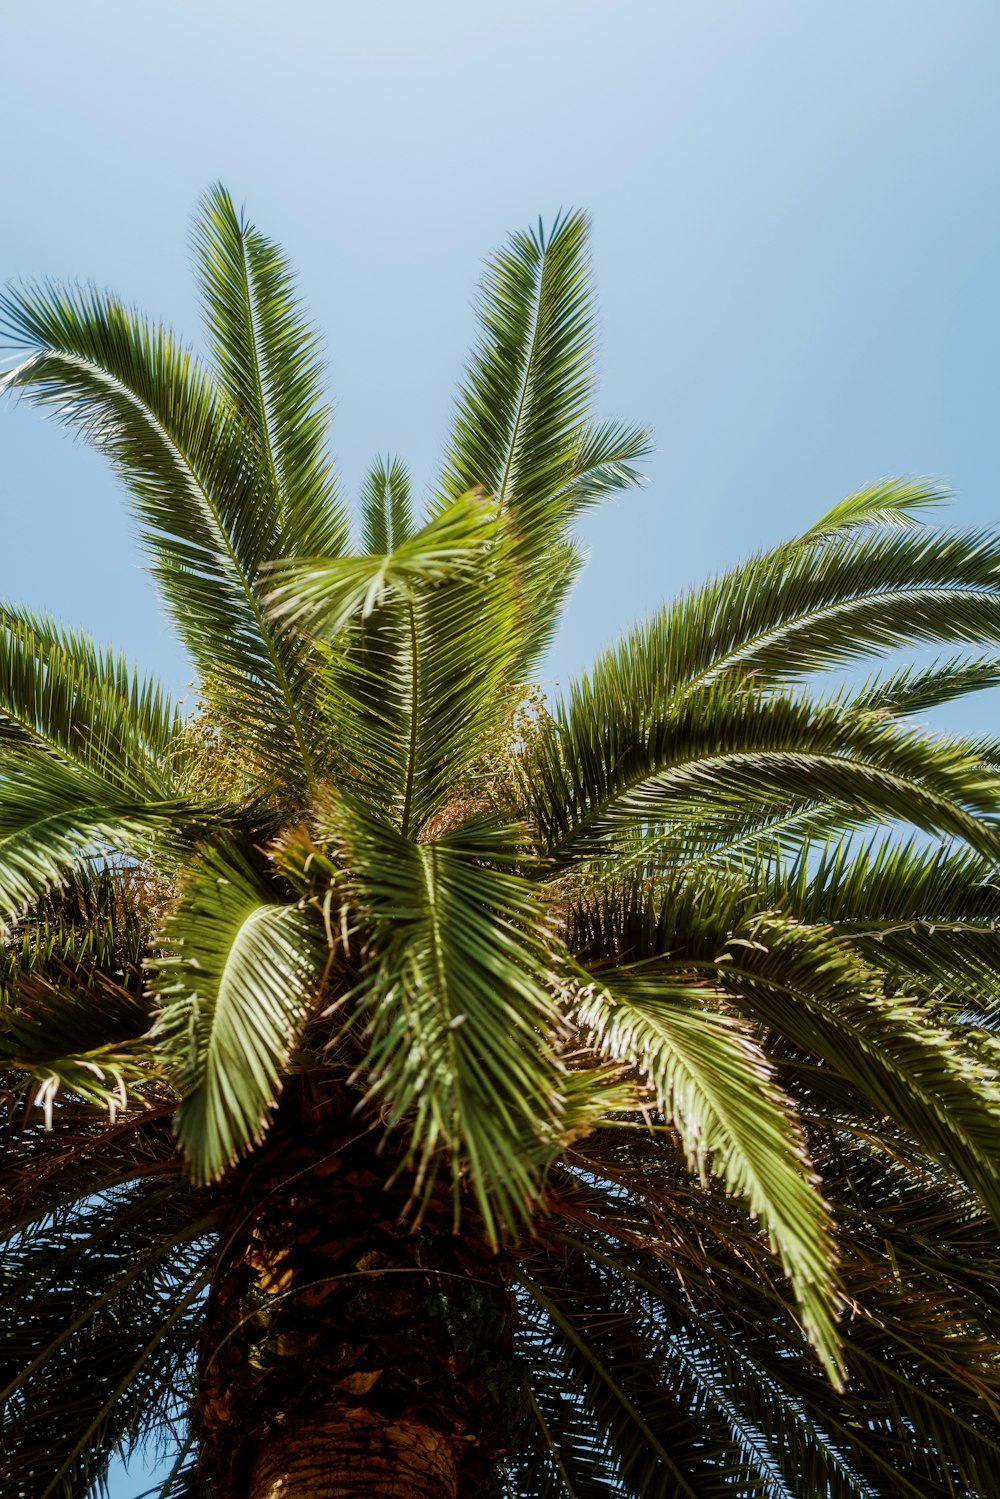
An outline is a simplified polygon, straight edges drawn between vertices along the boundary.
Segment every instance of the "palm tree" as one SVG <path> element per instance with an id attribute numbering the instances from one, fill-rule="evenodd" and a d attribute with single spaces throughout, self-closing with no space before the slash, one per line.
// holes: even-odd
<path id="1" fill-rule="evenodd" d="M 639 625 L 551 708 L 529 687 L 581 558 L 571 530 L 581 510 L 635 483 L 648 432 L 590 418 L 594 331 L 583 216 L 514 237 L 484 272 L 479 341 L 461 387 L 443 474 L 418 519 L 402 464 L 376 463 L 362 491 L 358 544 L 327 453 L 322 364 L 284 256 L 215 189 L 202 203 L 194 239 L 210 362 L 107 294 L 45 285 L 9 291 L 2 319 L 21 360 L 4 381 L 103 448 L 127 488 L 166 607 L 201 676 L 200 711 L 185 720 L 157 686 L 81 635 L 9 604 L 0 621 L 0 901 L 7 924 L 2 963 L 4 1494 L 32 1499 L 99 1494 L 111 1455 L 147 1444 L 177 1454 L 163 1498 L 300 1499 L 307 1495 L 861 1499 L 995 1493 L 1000 1391 L 1000 1089 L 996 1040 L 1000 749 L 920 731 L 913 715 L 1000 678 L 1000 537 L 926 525 L 933 487 L 896 481 L 854 494 L 798 539 L 756 557 Z M 824 690 L 810 679 L 915 642 L 953 642 L 960 654 Z"/>

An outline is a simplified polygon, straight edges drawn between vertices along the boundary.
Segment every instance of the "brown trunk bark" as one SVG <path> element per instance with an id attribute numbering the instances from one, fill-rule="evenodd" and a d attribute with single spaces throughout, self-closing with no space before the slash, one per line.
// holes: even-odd
<path id="1" fill-rule="evenodd" d="M 202 1347 L 202 1379 L 197 1411 L 204 1475 L 214 1499 L 492 1499 L 498 1493 L 494 1466 L 504 1452 L 520 1385 L 513 1353 L 513 1317 L 506 1259 L 490 1250 L 474 1212 L 463 1212 L 462 1233 L 453 1235 L 450 1188 L 435 1192 L 418 1229 L 404 1215 L 412 1183 L 403 1174 L 390 1184 L 395 1166 L 391 1151 L 377 1151 L 383 1134 L 353 1115 L 354 1098 L 328 1084 L 323 1096 L 298 1083 L 290 1088 L 264 1146 L 234 1175 Z"/>
<path id="2" fill-rule="evenodd" d="M 386 1424 L 365 1408 L 346 1408 L 336 1413 L 323 1413 L 296 1431 L 284 1432 L 265 1447 L 254 1469 L 248 1499 L 370 1499 L 458 1499 L 458 1465 L 454 1444 L 435 1428 L 414 1421 Z"/>

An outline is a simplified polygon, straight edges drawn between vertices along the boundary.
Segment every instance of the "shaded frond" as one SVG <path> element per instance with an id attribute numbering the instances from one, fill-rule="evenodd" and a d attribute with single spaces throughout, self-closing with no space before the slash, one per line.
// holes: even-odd
<path id="1" fill-rule="evenodd" d="M 213 1219 L 205 1199 L 175 1180 L 166 1188 L 159 1182 L 123 1186 L 83 1201 L 56 1217 L 40 1216 L 27 1233 L 5 1238 L 1 1281 L 0 1394 L 4 1412 L 4 1441 L 0 1465 L 4 1492 L 53 1499 L 95 1493 L 112 1455 L 149 1439 L 154 1430 L 184 1421 L 186 1403 L 194 1396 L 194 1349 L 213 1258 Z"/>

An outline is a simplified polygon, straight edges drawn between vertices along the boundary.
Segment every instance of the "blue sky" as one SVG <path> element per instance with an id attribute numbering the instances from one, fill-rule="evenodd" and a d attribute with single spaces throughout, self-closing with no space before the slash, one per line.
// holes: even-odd
<path id="1" fill-rule="evenodd" d="M 454 384 L 472 336 L 471 302 L 480 261 L 510 230 L 573 205 L 593 212 L 595 270 L 603 317 L 601 412 L 653 423 L 659 440 L 647 488 L 587 521 L 592 556 L 547 667 L 546 686 L 570 679 L 615 632 L 666 596 L 807 523 L 860 483 L 890 473 L 933 474 L 956 488 L 955 523 L 994 524 L 999 473 L 1000 227 L 1000 9 L 995 0 L 614 0 L 507 0 L 498 7 L 453 0 L 283 0 L 178 0 L 153 6 L 123 0 L 5 7 L 0 276 L 80 277 L 107 285 L 196 338 L 197 319 L 186 253 L 190 214 L 203 188 L 220 177 L 262 227 L 286 243 L 327 343 L 340 463 L 352 487 L 375 452 L 399 451 L 428 485 L 440 459 Z M 142 572 L 123 503 L 101 461 L 31 410 L 0 409 L 4 523 L 0 591 L 119 644 L 183 695 L 190 674 Z M 996 730 L 995 694 L 951 713 L 962 726 Z M 115 1477 L 113 1499 L 133 1499 L 149 1478 Z"/>

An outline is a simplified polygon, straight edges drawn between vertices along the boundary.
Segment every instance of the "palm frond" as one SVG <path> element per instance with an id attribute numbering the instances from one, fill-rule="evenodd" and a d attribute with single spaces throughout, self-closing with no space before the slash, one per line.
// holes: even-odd
<path id="1" fill-rule="evenodd" d="M 7 606 L 0 610 L 0 747 L 45 746 L 90 770 L 128 794 L 161 800 L 176 792 L 175 755 L 180 727 L 179 713 L 156 684 L 131 672 L 123 657 L 98 650 L 87 636 L 66 630 L 51 619 Z"/>
<path id="2" fill-rule="evenodd" d="M 656 1368 L 662 1389 L 686 1391 L 686 1409 L 698 1414 L 700 1450 L 717 1422 L 748 1465 L 734 1491 L 742 1495 L 816 1493 L 872 1496 L 895 1492 L 895 1475 L 910 1475 L 897 1492 L 915 1499 L 922 1493 L 977 1492 L 999 1446 L 993 1415 L 997 1384 L 995 1229 L 964 1188 L 927 1174 L 927 1165 L 835 1131 L 823 1159 L 824 1185 L 844 1234 L 842 1272 L 851 1315 L 842 1328 L 849 1383 L 835 1391 L 815 1360 L 805 1359 L 802 1336 L 775 1280 L 762 1271 L 753 1243 L 717 1182 L 684 1184 L 658 1138 L 646 1131 L 604 1132 L 588 1141 L 575 1180 L 577 1202 L 557 1199 L 544 1270 L 536 1252 L 530 1270 L 560 1302 L 584 1339 L 619 1339 L 623 1350 L 643 1347 L 635 1363 L 641 1376 Z M 585 1289 L 593 1265 L 603 1278 L 597 1291 Z M 954 1278 L 962 1264 L 968 1269 L 963 1283 Z"/>
<path id="3" fill-rule="evenodd" d="M 929 848 L 917 842 L 898 843 L 881 839 L 860 847 L 808 847 L 787 863 L 775 860 L 762 863 L 758 883 L 768 904 L 780 905 L 801 920 L 828 925 L 844 936 L 898 987 L 916 989 L 925 998 L 952 1009 L 960 1018 L 993 1013 L 1000 1002 L 997 977 L 1000 972 L 1000 895 L 994 861 L 963 848 Z"/>
<path id="4" fill-rule="evenodd" d="M 127 794 L 92 771 L 67 762 L 41 749 L 0 758 L 0 911 L 10 919 L 48 892 L 88 867 L 98 866 L 114 853 L 142 861 L 156 847 L 167 863 L 226 819 L 224 808 L 177 798 L 158 801 Z"/>
<path id="5" fill-rule="evenodd" d="M 495 506 L 476 493 L 463 496 L 441 511 L 416 532 L 403 536 L 389 552 L 339 558 L 296 558 L 277 563 L 271 571 L 272 585 L 266 601 L 271 615 L 307 633 L 334 640 L 356 616 L 365 621 L 390 595 L 412 599 L 420 587 L 471 576 L 491 564 L 489 553 L 497 544 L 497 516 Z"/>
<path id="6" fill-rule="evenodd" d="M 895 1121 L 934 1159 L 971 1186 L 996 1220 L 1000 1222 L 1000 1186 L 995 1165 L 1000 1139 L 1000 1101 L 995 1068 L 980 1060 L 955 1029 L 941 1025 L 915 1001 L 880 995 L 876 981 L 845 944 L 784 917 L 751 919 L 717 964 L 695 965 L 723 979 L 727 989 L 745 1011 L 807 1053 L 819 1057 L 858 1090 L 876 1112 Z"/>
<path id="7" fill-rule="evenodd" d="M 876 526 L 902 530 L 911 529 L 923 524 L 923 511 L 940 505 L 949 498 L 947 490 L 934 482 L 923 479 L 894 479 L 890 478 L 865 486 L 837 503 L 818 521 L 804 533 L 800 540 L 810 542 L 825 540 L 855 528 Z"/>
<path id="8" fill-rule="evenodd" d="M 692 1169 L 703 1175 L 710 1166 L 732 1193 L 742 1197 L 763 1226 L 795 1290 L 805 1331 L 835 1382 L 841 1375 L 839 1341 L 835 1326 L 838 1298 L 834 1268 L 836 1259 L 829 1217 L 791 1100 L 778 1087 L 764 1053 L 749 1026 L 708 1006 L 706 993 L 626 972 L 613 972 L 593 987 L 578 1013 L 581 1023 L 593 1031 L 600 1053 L 638 1068 L 651 1085 L 657 1111 L 677 1130 Z"/>
<path id="9" fill-rule="evenodd" d="M 283 554 L 282 505 L 265 468 L 248 459 L 246 428 L 227 409 L 208 376 L 170 334 L 99 292 L 40 287 L 11 291 L 0 300 L 0 328 L 14 346 L 31 352 L 0 384 L 58 412 L 59 417 L 109 456 L 132 497 L 151 565 L 181 637 L 202 672 L 217 685 L 216 712 L 237 721 L 279 783 L 301 783 L 311 770 L 311 752 L 304 712 L 302 642 L 283 636 L 265 616 L 258 578 L 263 564 Z"/>
<path id="10" fill-rule="evenodd" d="M 563 1122 L 562 1070 L 552 1046 L 560 1024 L 554 993 L 561 979 L 549 950 L 551 935 L 531 884 L 511 871 L 518 858 L 517 835 L 488 822 L 474 822 L 426 843 L 414 843 L 354 808 L 332 807 L 324 832 L 343 867 L 342 888 L 361 918 L 368 963 L 345 1016 L 345 1025 L 364 1025 L 364 1073 L 370 1077 L 369 1096 L 380 1101 L 391 1123 L 406 1130 L 409 1159 L 418 1165 L 418 1190 L 426 1190 L 446 1161 L 456 1184 L 467 1179 L 491 1236 L 519 1228 L 538 1195 L 544 1169 L 556 1154 Z"/>
<path id="11" fill-rule="evenodd" d="M 362 558 L 332 565 L 318 564 L 314 575 L 294 575 L 275 593 L 280 607 L 309 611 L 327 628 L 355 615 L 355 625 L 328 648 L 320 677 L 336 782 L 398 822 L 405 834 L 419 828 L 446 809 L 480 757 L 488 752 L 510 711 L 518 642 L 517 607 L 505 545 L 498 538 L 495 508 L 467 495 L 440 512 L 386 558 Z"/>
<path id="12" fill-rule="evenodd" d="M 214 1247 L 210 1236 L 213 1222 L 203 1198 L 176 1180 L 166 1189 L 159 1183 L 126 1186 L 81 1201 L 57 1217 L 40 1216 L 29 1231 L 5 1240 L 0 1290 L 4 1333 L 0 1340 L 0 1396 L 4 1410 L 4 1447 L 0 1467 L 5 1491 L 53 1499 L 95 1492 L 113 1454 L 141 1441 L 158 1427 L 183 1420 L 185 1405 L 193 1393 L 195 1340 Z"/>
<path id="13" fill-rule="evenodd" d="M 591 424 L 588 419 L 593 386 L 595 324 L 587 250 L 589 227 L 585 215 L 575 213 L 559 217 L 550 230 L 515 235 L 485 269 L 478 304 L 481 337 L 458 395 L 454 426 L 442 481 L 443 496 L 452 498 L 479 486 L 498 500 L 510 542 L 518 579 L 521 643 L 516 676 L 528 675 L 549 639 L 553 618 L 576 572 L 565 556 L 570 524 L 578 510 L 638 481 L 633 463 L 650 450 L 649 430 L 617 423 Z"/>
<path id="14" fill-rule="evenodd" d="M 940 706 L 966 694 L 1000 685 L 1000 660 L 994 655 L 973 658 L 958 656 L 926 666 L 907 665 L 886 676 L 874 676 L 852 695 L 852 703 L 859 710 L 869 709 L 895 715 L 919 713 Z"/>
<path id="15" fill-rule="evenodd" d="M 564 516 L 551 513 L 553 497 L 569 480 L 592 390 L 594 327 L 587 255 L 588 220 L 578 212 L 558 219 L 548 234 L 543 230 L 515 235 L 485 269 L 478 305 L 481 338 L 458 396 L 455 423 L 443 481 L 445 492 L 454 497 L 480 486 L 510 512 L 526 548 L 546 546 Z"/>
<path id="16" fill-rule="evenodd" d="M 361 494 L 362 546 L 367 554 L 386 555 L 410 538 L 415 527 L 410 497 L 410 478 L 401 460 L 395 459 L 375 462 L 366 476 Z"/>
<path id="17" fill-rule="evenodd" d="M 281 546 L 274 555 L 337 555 L 347 547 L 348 526 L 325 443 L 330 413 L 323 389 L 324 369 L 318 336 L 305 320 L 289 262 L 283 251 L 238 213 L 226 189 L 217 183 L 201 201 L 193 235 L 197 272 L 215 366 L 221 388 L 251 438 L 281 504 Z"/>
<path id="18" fill-rule="evenodd" d="M 616 1481 L 610 1492 L 624 1493 L 630 1499 L 723 1499 L 731 1491 L 733 1444 L 727 1433 L 707 1430 L 681 1403 L 669 1385 L 660 1385 L 654 1395 L 634 1331 L 600 1314 L 601 1290 L 591 1284 L 589 1297 L 581 1305 L 572 1292 L 549 1281 L 544 1286 L 525 1273 L 520 1282 L 542 1315 L 535 1323 L 535 1336 L 590 1419 L 592 1451 L 602 1454 Z"/>
<path id="19" fill-rule="evenodd" d="M 644 474 L 633 465 L 654 452 L 652 429 L 610 420 L 591 423 L 582 429 L 576 455 L 573 461 L 571 477 L 558 495 L 567 516 L 575 516 L 591 506 L 602 503 L 613 495 L 637 486 L 643 482 Z"/>
<path id="20" fill-rule="evenodd" d="M 175 1119 L 177 1136 L 197 1182 L 213 1181 L 262 1137 L 281 1086 L 281 1075 L 316 997 L 324 963 L 322 926 L 309 910 L 275 900 L 276 889 L 248 850 L 233 841 L 206 848 L 188 873 L 180 894 L 165 922 L 158 942 L 165 954 L 155 962 L 155 988 L 160 1004 L 158 1026 L 161 1056 L 175 1077 L 181 1099 Z"/>
<path id="21" fill-rule="evenodd" d="M 562 863 L 589 856 L 649 825 L 686 822 L 691 814 L 744 812 L 748 806 L 764 815 L 785 814 L 811 804 L 866 811 L 870 819 L 908 821 L 928 831 L 947 832 L 991 854 L 998 846 L 991 818 L 998 804 L 999 781 L 973 749 L 905 729 L 881 718 L 800 696 L 782 698 L 726 683 L 687 694 L 655 715 L 645 709 L 641 686 L 631 698 L 601 675 L 575 686 L 567 704 L 557 706 L 548 732 L 540 736 L 524 766 L 525 794 L 551 855 Z"/>
<path id="22" fill-rule="evenodd" d="M 672 983 L 698 973 L 725 991 L 739 1010 L 795 1051 L 780 1080 L 796 1094 L 806 1085 L 813 1100 L 837 1098 L 836 1108 L 867 1108 L 866 1128 L 878 1128 L 878 1119 L 890 1119 L 929 1156 L 969 1185 L 994 1216 L 1000 1209 L 1000 1190 L 994 1165 L 999 1099 L 992 1056 L 981 1057 L 969 1037 L 910 996 L 888 996 L 877 969 L 853 951 L 848 939 L 763 908 L 769 893 L 761 882 L 756 889 L 734 874 L 726 883 L 713 875 L 697 880 L 663 880 L 655 895 L 636 882 L 621 892 L 576 908 L 569 938 L 591 967 L 605 954 L 618 953 L 645 975 L 662 974 Z M 810 1058 L 820 1058 L 821 1068 L 796 1066 Z M 602 979 L 613 983 L 613 969 L 600 969 Z"/>
<path id="23" fill-rule="evenodd" d="M 1000 537 L 989 531 L 884 530 L 859 527 L 814 545 L 785 545 L 760 555 L 685 595 L 630 632 L 597 661 L 590 677 L 638 696 L 651 708 L 680 692 L 727 674 L 775 685 L 925 641 L 993 645 L 1000 637 Z"/>

